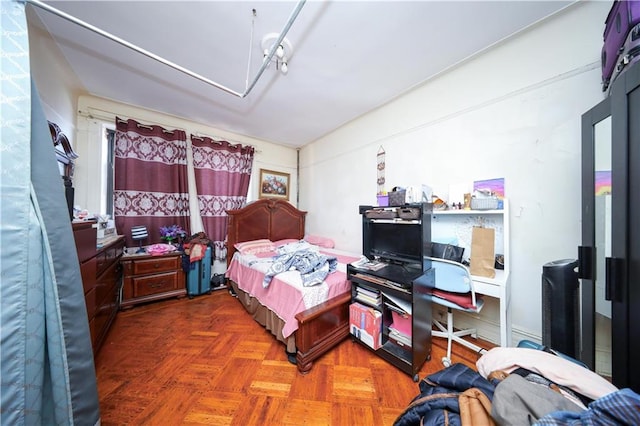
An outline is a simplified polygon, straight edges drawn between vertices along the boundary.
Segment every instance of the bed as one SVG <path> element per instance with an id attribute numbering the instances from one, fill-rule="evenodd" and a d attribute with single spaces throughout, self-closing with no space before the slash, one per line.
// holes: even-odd
<path id="1" fill-rule="evenodd" d="M 305 235 L 305 222 L 306 212 L 297 209 L 287 201 L 276 199 L 262 199 L 251 203 L 241 209 L 226 211 L 229 217 L 227 243 L 227 276 L 229 285 L 249 314 L 285 345 L 285 351 L 291 356 L 295 355 L 295 362 L 299 371 L 304 374 L 310 371 L 314 361 L 326 353 L 349 336 L 349 324 L 350 284 L 346 279 L 346 275 L 342 270 L 345 263 L 358 259 L 352 255 L 329 249 L 322 249 L 322 253 L 334 253 L 341 265 L 336 272 L 328 275 L 326 281 L 331 281 L 326 290 L 326 300 L 309 307 L 303 300 L 302 290 L 281 277 L 289 273 L 275 275 L 266 289 L 261 283 L 265 273 L 246 270 L 248 265 L 241 260 L 241 256 L 236 256 L 237 246 L 262 240 L 283 244 L 303 239 Z M 255 254 L 262 259 L 269 254 Z M 268 297 L 278 292 L 278 299 Z M 282 312 L 283 308 L 289 308 L 289 312 Z"/>

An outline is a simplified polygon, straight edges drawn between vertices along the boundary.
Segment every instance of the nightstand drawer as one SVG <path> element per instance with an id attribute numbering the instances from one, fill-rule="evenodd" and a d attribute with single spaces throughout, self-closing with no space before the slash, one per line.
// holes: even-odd
<path id="1" fill-rule="evenodd" d="M 177 272 L 175 271 L 170 272 L 141 277 L 133 277 L 133 297 L 141 297 L 165 292 L 177 289 Z"/>
<path id="2" fill-rule="evenodd" d="M 138 260 L 133 264 L 133 275 L 152 274 L 168 271 L 174 271 L 181 267 L 181 256 L 172 256 L 170 257 L 161 257 Z"/>

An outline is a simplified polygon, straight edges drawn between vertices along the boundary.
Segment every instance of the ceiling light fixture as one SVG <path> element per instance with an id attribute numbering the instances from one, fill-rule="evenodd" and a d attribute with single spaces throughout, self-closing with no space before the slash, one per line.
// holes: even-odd
<path id="1" fill-rule="evenodd" d="M 292 45 L 286 37 L 281 40 L 279 45 L 276 45 L 277 40 L 280 38 L 280 34 L 274 33 L 269 33 L 262 38 L 261 45 L 263 52 L 263 62 L 268 61 L 275 64 L 276 70 L 280 70 L 283 74 L 287 74 L 288 70 L 288 63 L 292 55 L 293 51 Z"/>

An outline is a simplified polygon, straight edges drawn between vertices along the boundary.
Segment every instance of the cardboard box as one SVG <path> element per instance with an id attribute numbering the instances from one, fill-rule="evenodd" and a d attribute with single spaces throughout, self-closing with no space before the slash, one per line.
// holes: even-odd
<path id="1" fill-rule="evenodd" d="M 379 311 L 356 302 L 350 305 L 350 330 L 351 334 L 371 348 L 375 350 L 382 346 L 382 313 Z"/>

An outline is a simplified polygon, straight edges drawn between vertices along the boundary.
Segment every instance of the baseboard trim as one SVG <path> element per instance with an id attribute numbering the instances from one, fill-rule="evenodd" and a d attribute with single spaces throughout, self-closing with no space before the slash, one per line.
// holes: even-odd
<path id="1" fill-rule="evenodd" d="M 458 311 L 454 311 L 454 326 L 457 328 L 476 328 L 477 332 L 478 338 L 482 339 L 499 346 L 500 344 L 500 327 L 498 322 L 492 320 L 486 316 Z M 541 336 L 531 331 L 512 325 L 512 345 L 515 346 L 522 340 L 529 340 L 540 344 L 542 340 Z M 433 317 L 446 324 L 447 312 L 446 308 L 439 306 L 434 306 L 432 313 Z"/>

